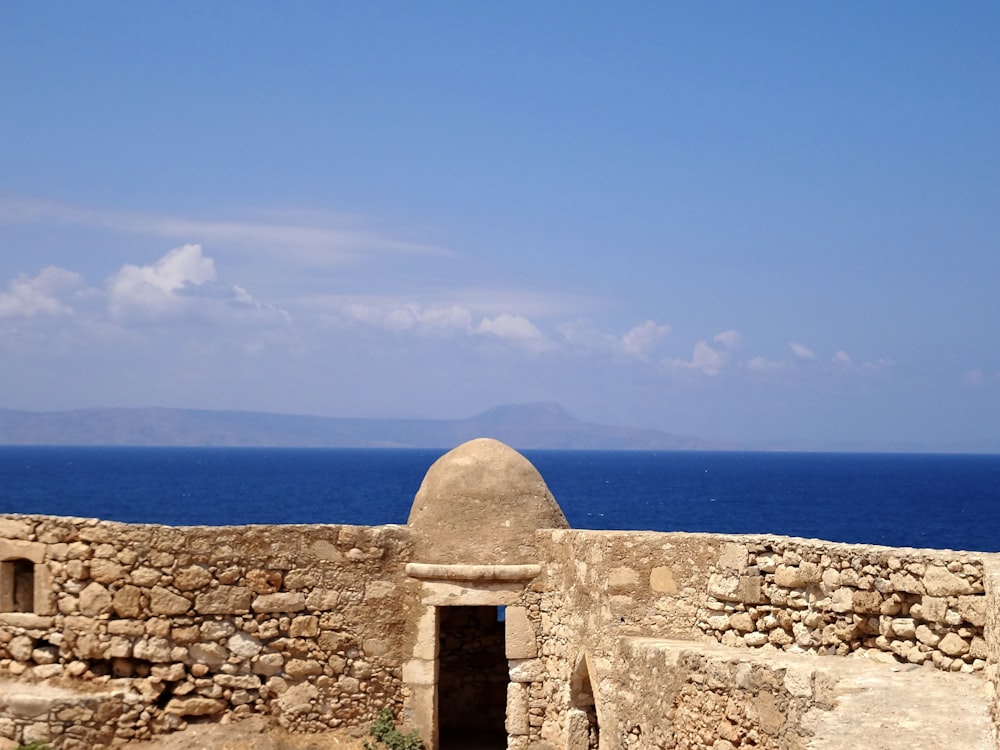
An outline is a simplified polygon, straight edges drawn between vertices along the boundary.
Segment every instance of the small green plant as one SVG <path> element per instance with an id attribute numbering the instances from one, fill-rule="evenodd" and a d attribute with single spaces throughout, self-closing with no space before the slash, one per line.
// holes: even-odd
<path id="1" fill-rule="evenodd" d="M 379 750 L 386 747 L 392 750 L 423 750 L 423 744 L 416 730 L 404 735 L 397 729 L 391 708 L 385 706 L 379 713 L 368 733 L 374 738 L 375 743 L 364 742 L 364 750 Z"/>
<path id="2" fill-rule="evenodd" d="M 50 746 L 43 742 L 39 741 L 35 741 L 30 743 L 26 745 L 21 745 L 14 749 L 16 750 L 51 750 Z"/>

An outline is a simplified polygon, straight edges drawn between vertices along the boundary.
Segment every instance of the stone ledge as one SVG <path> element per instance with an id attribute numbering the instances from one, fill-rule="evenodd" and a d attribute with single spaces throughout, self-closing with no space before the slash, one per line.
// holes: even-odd
<path id="1" fill-rule="evenodd" d="M 462 564 L 441 564 L 407 563 L 404 570 L 408 576 L 421 580 L 470 581 L 518 581 L 529 580 L 539 575 L 542 567 L 538 564 L 484 565 Z"/>

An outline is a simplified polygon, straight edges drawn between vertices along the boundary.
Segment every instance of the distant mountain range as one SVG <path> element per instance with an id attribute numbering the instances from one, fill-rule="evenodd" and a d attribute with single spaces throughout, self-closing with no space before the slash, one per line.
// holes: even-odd
<path id="1" fill-rule="evenodd" d="M 102 408 L 42 413 L 0 409 L 0 445 L 208 446 L 247 446 L 406 448 L 450 448 L 475 437 L 492 437 L 519 449 L 679 450 L 738 449 L 742 446 L 719 443 L 652 430 L 616 427 L 578 421 L 553 402 L 500 406 L 470 418 L 453 420 L 336 418 L 248 412 L 157 408 Z"/>

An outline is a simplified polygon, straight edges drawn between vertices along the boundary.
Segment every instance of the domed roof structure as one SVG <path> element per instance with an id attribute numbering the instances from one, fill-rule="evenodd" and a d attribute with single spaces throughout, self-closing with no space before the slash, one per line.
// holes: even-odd
<path id="1" fill-rule="evenodd" d="M 549 528 L 569 528 L 565 516 L 537 470 L 523 455 L 501 442 L 487 438 L 478 438 L 462 444 L 437 460 L 428 470 L 413 502 L 408 523 L 418 534 L 415 560 L 430 563 L 510 564 L 535 562 L 534 530 Z"/>

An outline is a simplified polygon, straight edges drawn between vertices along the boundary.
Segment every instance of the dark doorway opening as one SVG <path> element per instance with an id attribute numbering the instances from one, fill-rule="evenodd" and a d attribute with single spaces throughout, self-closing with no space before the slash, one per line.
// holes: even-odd
<path id="1" fill-rule="evenodd" d="M 595 697 L 586 658 L 581 654 L 571 680 L 571 699 L 573 707 L 584 714 L 584 720 L 578 729 L 580 733 L 586 737 L 586 747 L 590 750 L 598 750 L 600 741 L 600 731 Z"/>
<path id="2" fill-rule="evenodd" d="M 496 606 L 457 606 L 440 608 L 440 632 L 438 700 L 440 750 L 501 750 L 507 747 L 507 736 L 505 727 L 507 686 L 509 681 L 505 647 L 504 621 L 500 620 Z"/>

